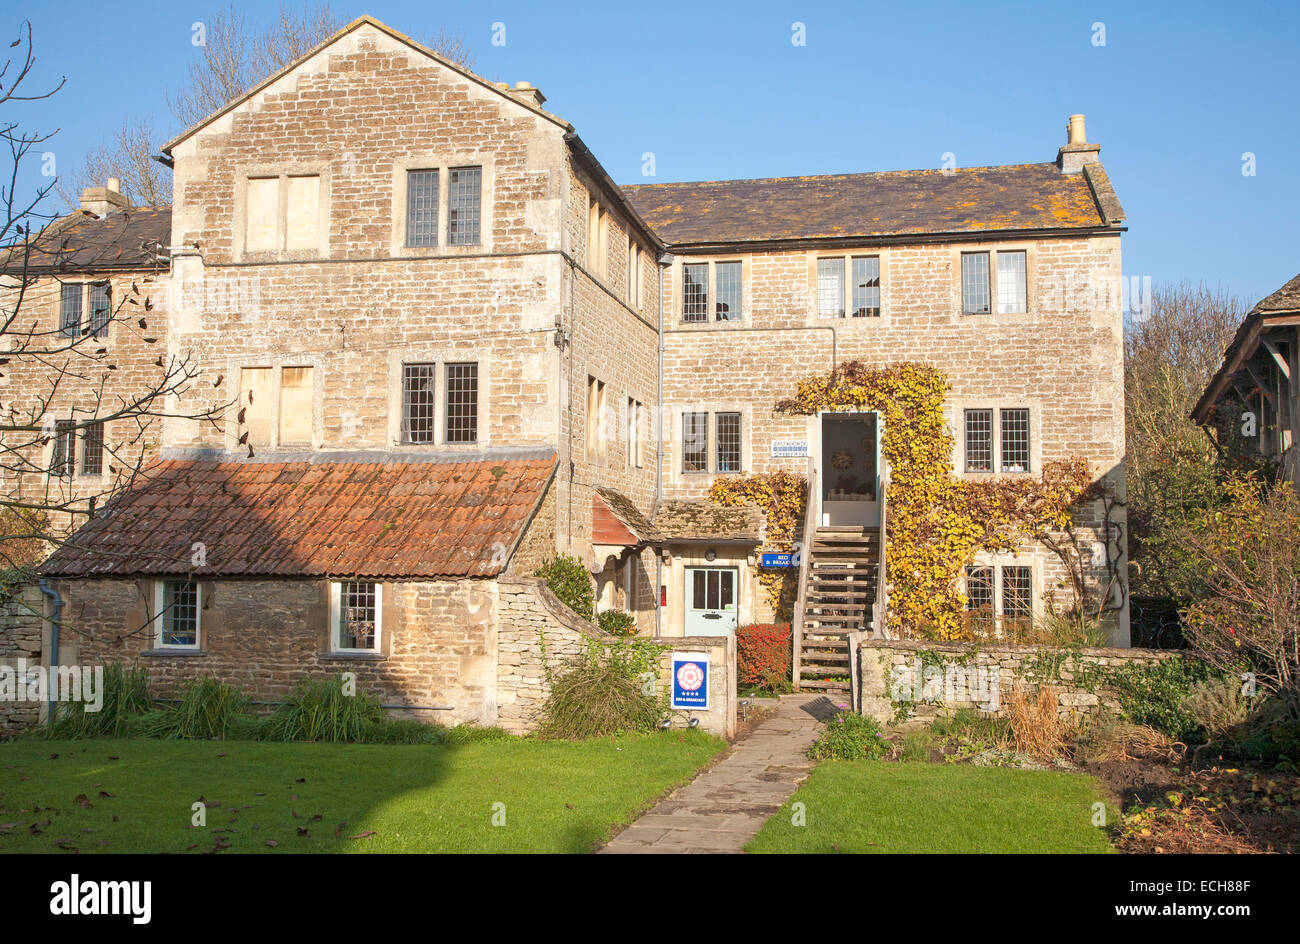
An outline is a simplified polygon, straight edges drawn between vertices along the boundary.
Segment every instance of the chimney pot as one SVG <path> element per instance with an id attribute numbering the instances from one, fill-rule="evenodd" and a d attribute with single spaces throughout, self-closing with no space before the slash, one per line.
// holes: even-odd
<path id="1" fill-rule="evenodd" d="M 1081 144 L 1086 143 L 1085 120 L 1085 115 L 1081 114 L 1070 115 L 1068 121 L 1068 144 Z"/>
<path id="2" fill-rule="evenodd" d="M 1057 165 L 1062 174 L 1079 174 L 1087 164 L 1099 163 L 1100 145 L 1089 143 L 1086 138 L 1085 117 L 1082 113 L 1069 116 L 1067 129 L 1067 142 L 1058 149 Z"/>
<path id="3" fill-rule="evenodd" d="M 109 177 L 106 182 L 106 189 L 113 192 L 120 193 L 121 191 L 120 179 L 115 177 Z"/>

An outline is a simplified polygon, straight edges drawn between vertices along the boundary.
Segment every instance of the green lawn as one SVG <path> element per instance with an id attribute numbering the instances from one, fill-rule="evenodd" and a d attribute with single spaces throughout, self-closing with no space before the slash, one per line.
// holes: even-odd
<path id="1" fill-rule="evenodd" d="M 1100 801 L 1092 778 L 1079 774 L 921 762 L 831 761 L 816 766 L 809 779 L 746 847 L 751 853 L 1072 853 L 1112 851 L 1104 830 L 1092 826 L 1093 804 Z M 804 803 L 806 826 L 792 825 L 795 802 Z M 1113 821 L 1114 810 L 1107 810 L 1108 821 Z"/>
<path id="2" fill-rule="evenodd" d="M 512 740 L 437 746 L 351 745 L 225 741 L 90 740 L 84 741 L 27 740 L 0 744 L 0 852 L 208 852 L 220 845 L 234 852 L 583 852 L 592 848 L 671 787 L 686 780 L 726 746 L 722 740 L 694 731 L 603 739 L 579 743 Z M 206 828 L 191 827 L 192 805 L 201 799 L 208 803 Z M 504 804 L 505 826 L 493 826 L 494 804 Z"/>

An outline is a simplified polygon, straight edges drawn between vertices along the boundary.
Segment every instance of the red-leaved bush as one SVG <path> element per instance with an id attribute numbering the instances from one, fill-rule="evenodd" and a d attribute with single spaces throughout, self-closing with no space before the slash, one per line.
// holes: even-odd
<path id="1" fill-rule="evenodd" d="M 739 628 L 736 632 L 738 660 L 738 680 L 743 685 L 769 685 L 778 681 L 790 679 L 792 664 L 792 639 L 790 624 L 752 624 Z"/>

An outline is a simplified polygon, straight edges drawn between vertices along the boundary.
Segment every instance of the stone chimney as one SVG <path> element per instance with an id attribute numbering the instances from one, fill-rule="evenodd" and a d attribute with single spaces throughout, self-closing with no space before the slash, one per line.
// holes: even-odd
<path id="1" fill-rule="evenodd" d="M 528 82 L 515 82 L 514 88 L 508 90 L 511 96 L 533 107 L 540 108 L 546 100 L 545 96 Z"/>
<path id="2" fill-rule="evenodd" d="M 92 187 L 83 189 L 80 200 L 80 209 L 101 218 L 132 207 L 131 201 L 121 193 L 120 180 L 116 178 L 108 178 L 104 187 Z"/>
<path id="3" fill-rule="evenodd" d="M 1079 174 L 1085 165 L 1099 162 L 1100 145 L 1086 142 L 1085 117 L 1082 113 L 1069 116 L 1067 131 L 1067 143 L 1059 149 L 1057 159 L 1058 166 L 1063 174 Z"/>

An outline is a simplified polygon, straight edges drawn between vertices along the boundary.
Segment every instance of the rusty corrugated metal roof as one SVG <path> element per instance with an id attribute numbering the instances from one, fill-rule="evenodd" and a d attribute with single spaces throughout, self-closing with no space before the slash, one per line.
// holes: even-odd
<path id="1" fill-rule="evenodd" d="M 495 575 L 501 571 L 540 501 L 554 469 L 554 453 L 542 458 L 471 461 L 369 461 L 291 462 L 162 461 L 149 468 L 145 481 L 122 494 L 49 558 L 41 571 L 55 578 L 193 573 L 199 576 L 342 576 L 396 578 Z M 190 567 L 195 544 L 203 544 L 206 566 Z"/>
<path id="2" fill-rule="evenodd" d="M 1107 226 L 1084 174 L 1063 174 L 1054 163 L 956 169 L 951 172 L 931 170 L 701 182 L 634 185 L 622 188 L 635 209 L 670 246 L 800 239 L 942 234 L 986 231 L 1089 228 Z"/>

